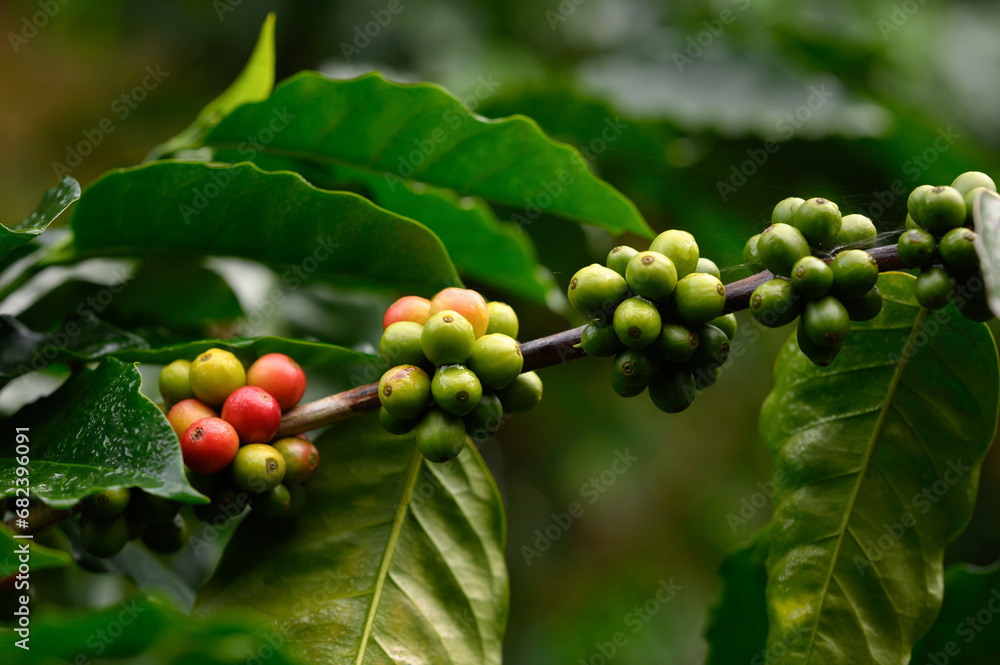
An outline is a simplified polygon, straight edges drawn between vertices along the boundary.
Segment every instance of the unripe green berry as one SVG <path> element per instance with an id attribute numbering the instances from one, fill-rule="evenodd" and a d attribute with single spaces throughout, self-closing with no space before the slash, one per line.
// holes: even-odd
<path id="1" fill-rule="evenodd" d="M 84 512 L 96 518 L 109 519 L 116 517 L 124 513 L 130 502 L 130 492 L 128 488 L 115 488 L 102 490 L 85 498 L 83 504 Z"/>
<path id="2" fill-rule="evenodd" d="M 595 358 L 612 357 L 624 348 L 615 330 L 613 325 L 605 325 L 601 326 L 591 321 L 584 329 L 581 335 L 581 346 L 586 354 Z"/>
<path id="3" fill-rule="evenodd" d="M 464 417 L 465 428 L 467 433 L 475 443 L 480 444 L 488 439 L 489 435 L 499 430 L 503 415 L 503 406 L 499 398 L 494 393 L 484 392 L 478 405 Z"/>
<path id="4" fill-rule="evenodd" d="M 852 214 L 843 216 L 841 229 L 836 240 L 836 245 L 860 249 L 870 249 L 874 247 L 877 239 L 877 230 L 873 222 L 866 216 L 859 214 Z"/>
<path id="5" fill-rule="evenodd" d="M 721 281 L 721 272 L 716 263 L 707 258 L 701 257 L 698 262 L 697 267 L 695 272 L 709 274 L 715 277 Z"/>
<path id="6" fill-rule="evenodd" d="M 422 366 L 428 364 L 428 359 L 423 355 L 422 342 L 423 325 L 410 321 L 398 321 L 385 328 L 379 343 L 379 354 L 383 361 L 391 366 L 404 365 L 411 365 Z"/>
<path id="7" fill-rule="evenodd" d="M 452 310 L 443 310 L 431 316 L 423 328 L 421 336 L 421 346 L 424 356 L 436 366 L 466 362 L 472 350 L 475 339 L 473 327 L 463 316 Z"/>
<path id="8" fill-rule="evenodd" d="M 192 389 L 189 376 L 190 374 L 191 362 L 181 359 L 177 359 L 165 366 L 161 371 L 158 382 L 160 394 L 167 403 L 174 404 L 182 400 L 196 397 Z"/>
<path id="9" fill-rule="evenodd" d="M 829 265 L 821 259 L 813 256 L 806 256 L 795 263 L 791 272 L 791 284 L 797 291 L 807 298 L 817 298 L 826 294 L 830 289 L 834 280 L 834 275 Z"/>
<path id="10" fill-rule="evenodd" d="M 837 298 L 830 295 L 807 303 L 803 312 L 801 324 L 809 340 L 818 345 L 830 347 L 842 345 L 850 331 L 850 319 L 847 311 Z"/>
<path id="11" fill-rule="evenodd" d="M 201 521 L 211 524 L 217 528 L 220 522 L 231 520 L 241 515 L 250 503 L 250 494 L 226 481 L 219 485 L 211 495 L 211 503 L 207 505 L 198 505 L 194 507 L 195 514 Z"/>
<path id="12" fill-rule="evenodd" d="M 291 506 L 283 518 L 289 520 L 296 518 L 302 514 L 308 504 L 308 493 L 304 486 L 295 483 L 285 484 L 289 492 L 291 500 Z"/>
<path id="13" fill-rule="evenodd" d="M 678 279 L 696 270 L 699 257 L 699 248 L 693 236 L 685 231 L 672 229 L 659 234 L 650 245 L 650 250 L 664 255 L 671 260 L 676 269 Z"/>
<path id="14" fill-rule="evenodd" d="M 774 275 L 789 276 L 795 263 L 802 258 L 810 255 L 809 245 L 802 233 L 796 228 L 786 224 L 778 224 L 770 226 L 762 234 L 757 248 L 764 264 Z"/>
<path id="15" fill-rule="evenodd" d="M 253 505 L 253 513 L 265 519 L 281 519 L 287 517 L 292 507 L 292 500 L 291 493 L 286 485 L 282 483 L 277 485 L 267 492 L 254 498 Z"/>
<path id="16" fill-rule="evenodd" d="M 270 445 L 256 443 L 242 446 L 233 461 L 230 471 L 232 481 L 239 488 L 248 492 L 260 494 L 268 491 L 282 482 L 286 473 L 286 465 L 283 457 L 280 452 Z"/>
<path id="17" fill-rule="evenodd" d="M 516 314 L 513 308 L 509 305 L 505 303 L 497 301 L 487 302 L 487 310 L 489 315 L 489 319 L 486 334 L 503 334 L 516 339 L 519 329 L 519 322 Z"/>
<path id="18" fill-rule="evenodd" d="M 830 265 L 834 277 L 833 281 L 832 292 L 840 298 L 855 298 L 862 297 L 877 284 L 879 271 L 878 266 L 874 258 L 864 250 L 853 249 L 840 252 L 835 256 Z"/>
<path id="19" fill-rule="evenodd" d="M 165 523 L 150 526 L 145 529 L 141 538 L 144 545 L 153 552 L 167 555 L 176 553 L 181 550 L 188 538 L 188 527 L 182 516 L 178 514 Z"/>
<path id="20" fill-rule="evenodd" d="M 657 408 L 666 413 L 678 413 L 688 408 L 695 398 L 697 391 L 692 371 L 682 365 L 667 363 L 662 369 L 649 383 L 649 391 L 650 399 Z"/>
<path id="21" fill-rule="evenodd" d="M 686 327 L 675 323 L 664 323 L 661 329 L 661 334 L 657 341 L 655 348 L 665 360 L 675 363 L 683 362 L 689 359 L 698 348 L 699 340 L 697 333 Z"/>
<path id="22" fill-rule="evenodd" d="M 774 328 L 780 327 L 792 322 L 799 316 L 804 305 L 804 298 L 795 291 L 790 281 L 780 278 L 775 278 L 759 285 L 750 296 L 749 308 L 752 316 L 760 323 L 766 326 Z"/>
<path id="23" fill-rule="evenodd" d="M 842 344 L 831 346 L 824 346 L 816 344 L 810 339 L 806 333 L 806 328 L 804 320 L 799 322 L 797 329 L 797 341 L 800 351 L 814 364 L 821 367 L 829 366 L 834 360 L 842 347 Z"/>
<path id="24" fill-rule="evenodd" d="M 730 347 L 729 339 L 722 330 L 714 326 L 706 324 L 699 327 L 697 331 L 699 342 L 698 348 L 688 363 L 690 367 L 710 368 L 722 366 L 729 357 Z"/>
<path id="25" fill-rule="evenodd" d="M 743 260 L 747 267 L 753 271 L 758 271 L 764 267 L 763 261 L 760 256 L 759 251 L 759 242 L 762 234 L 756 234 L 747 240 L 743 250 Z"/>
<path id="26" fill-rule="evenodd" d="M 400 419 L 393 415 L 383 407 L 379 408 L 379 421 L 383 428 L 390 433 L 396 435 L 403 435 L 409 433 L 418 425 L 420 421 L 419 417 L 407 420 Z"/>
<path id="27" fill-rule="evenodd" d="M 606 262 L 607 267 L 612 270 L 625 277 L 628 263 L 639 251 L 629 246 L 617 246 L 610 251 L 607 257 Z"/>
<path id="28" fill-rule="evenodd" d="M 472 411 L 479 402 L 482 395 L 482 385 L 476 374 L 468 368 L 458 365 L 452 365 L 438 368 L 435 373 L 432 382 L 432 393 L 434 401 L 443 411 L 459 416 L 463 416 Z"/>
<path id="29" fill-rule="evenodd" d="M 577 271 L 570 282 L 567 294 L 571 305 L 580 312 L 591 317 L 613 311 L 614 307 L 628 296 L 628 286 L 624 277 L 613 270 L 597 264 L 592 264 Z"/>
<path id="30" fill-rule="evenodd" d="M 381 406 L 399 419 L 408 420 L 415 418 L 427 408 L 431 401 L 431 377 L 422 369 L 412 365 L 402 365 L 388 370 L 381 378 L 379 382 L 378 393 Z"/>
<path id="31" fill-rule="evenodd" d="M 729 313 L 716 318 L 709 322 L 709 324 L 722 330 L 730 341 L 735 337 L 738 327 L 737 319 L 735 313 Z"/>
<path id="32" fill-rule="evenodd" d="M 125 516 L 121 515 L 108 519 L 96 517 L 85 514 L 80 518 L 80 543 L 84 550 L 96 557 L 103 558 L 108 558 L 120 553 L 130 539 L 129 527 Z"/>
<path id="33" fill-rule="evenodd" d="M 930 310 L 941 309 L 947 305 L 949 296 L 955 286 L 954 278 L 943 268 L 939 266 L 933 266 L 920 273 L 914 287 L 914 294 L 918 302 L 924 307 Z"/>
<path id="34" fill-rule="evenodd" d="M 426 459 L 432 462 L 439 463 L 445 462 L 458 456 L 464 448 L 466 443 L 466 434 L 464 422 L 461 417 L 436 409 L 430 409 L 415 430 L 415 438 L 418 448 Z"/>
<path id="35" fill-rule="evenodd" d="M 541 400 L 543 391 L 542 381 L 534 371 L 521 374 L 509 385 L 495 393 L 503 405 L 505 412 L 518 413 L 526 412 L 536 407 Z"/>
<path id="36" fill-rule="evenodd" d="M 905 231 L 898 240 L 898 252 L 901 259 L 908 265 L 915 268 L 924 268 L 930 266 L 938 258 L 937 243 L 933 235 L 922 229 L 916 228 Z"/>
<path id="37" fill-rule="evenodd" d="M 908 196 L 907 203 L 907 211 L 909 216 L 919 225 L 919 217 L 917 213 L 918 203 L 926 193 L 933 189 L 933 186 L 928 184 L 923 184 L 913 189 Z"/>
<path id="38" fill-rule="evenodd" d="M 967 224 L 971 223 L 974 219 L 975 207 L 977 198 L 980 192 L 987 192 L 992 191 L 985 187 L 977 187 L 964 195 L 964 200 L 966 207 L 966 216 Z"/>
<path id="39" fill-rule="evenodd" d="M 721 374 L 719 367 L 715 366 L 704 367 L 692 364 L 691 362 L 684 364 L 691 371 L 695 384 L 696 391 L 702 391 L 706 390 L 715 384 Z"/>
<path id="40" fill-rule="evenodd" d="M 959 227 L 947 232 L 941 239 L 938 245 L 938 251 L 945 266 L 952 274 L 973 271 L 979 268 L 979 260 L 975 247 L 975 241 L 978 235 L 973 231 L 963 227 Z"/>
<path id="41" fill-rule="evenodd" d="M 646 385 L 659 370 L 663 363 L 663 359 L 656 353 L 650 350 L 643 350 L 627 349 L 616 356 L 613 363 L 613 373 L 625 385 L 633 386 Z"/>
<path id="42" fill-rule="evenodd" d="M 175 501 L 147 493 L 137 488 L 132 489 L 128 510 L 129 514 L 139 518 L 154 526 L 166 524 L 172 521 L 181 506 Z"/>
<path id="43" fill-rule="evenodd" d="M 673 292 L 678 280 L 677 271 L 672 261 L 662 254 L 652 251 L 638 252 L 629 262 L 626 269 L 626 281 L 628 285 L 635 294 L 653 300 L 659 300 L 669 295 Z"/>
<path id="44" fill-rule="evenodd" d="M 845 298 L 840 301 L 848 312 L 849 317 L 852 322 L 862 322 L 871 320 L 878 316 L 881 311 L 883 304 L 883 298 L 877 286 L 871 289 L 865 294 L 858 298 Z"/>
<path id="45" fill-rule="evenodd" d="M 966 218 L 966 209 L 963 195 L 953 188 L 944 186 L 935 187 L 928 191 L 918 200 L 916 213 L 912 216 L 922 227 L 937 237 L 941 237 L 952 228 L 962 226 Z"/>
<path id="46" fill-rule="evenodd" d="M 997 188 L 993 179 L 988 175 L 982 172 L 974 171 L 971 171 L 960 174 L 950 185 L 964 197 L 973 190 L 980 187 L 983 187 L 990 191 L 996 192 Z"/>
<path id="47" fill-rule="evenodd" d="M 646 390 L 647 384 L 644 383 L 635 385 L 629 385 L 619 373 L 615 372 L 612 376 L 611 385 L 613 391 L 621 397 L 628 398 L 636 397 Z"/>
<path id="48" fill-rule="evenodd" d="M 838 208 L 825 198 L 813 198 L 804 202 L 796 211 L 793 217 L 793 226 L 799 230 L 810 246 L 825 251 L 833 248 L 842 227 L 842 217 Z"/>
<path id="49" fill-rule="evenodd" d="M 774 208 L 771 215 L 771 224 L 787 224 L 792 225 L 795 213 L 806 200 L 799 197 L 788 197 L 777 204 Z"/>
<path id="50" fill-rule="evenodd" d="M 615 312 L 613 322 L 614 329 L 619 339 L 625 346 L 635 349 L 645 348 L 654 342 L 660 334 L 662 319 L 657 307 L 647 300 L 636 297 L 632 297 L 620 304 Z"/>
<path id="51" fill-rule="evenodd" d="M 675 290 L 675 302 L 678 312 L 682 318 L 691 323 L 706 323 L 721 315 L 725 307 L 726 297 L 725 287 L 719 279 L 711 275 L 703 273 L 692 273 L 680 279 Z"/>
<path id="52" fill-rule="evenodd" d="M 905 226 L 906 230 L 914 230 L 916 229 L 923 230 L 921 226 L 914 220 L 910 214 L 907 214 L 905 221 Z"/>
<path id="53" fill-rule="evenodd" d="M 468 362 L 468 367 L 478 378 L 484 387 L 495 390 L 505 387 L 519 375 L 523 367 L 523 357 L 518 343 L 511 337 L 501 334 L 487 334 L 476 340 Z"/>

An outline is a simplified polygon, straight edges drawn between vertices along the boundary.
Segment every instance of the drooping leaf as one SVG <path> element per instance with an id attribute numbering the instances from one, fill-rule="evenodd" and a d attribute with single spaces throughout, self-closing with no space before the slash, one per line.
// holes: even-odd
<path id="1" fill-rule="evenodd" d="M 295 651 L 311 662 L 338 663 L 459 664 L 499 663 L 508 607 L 508 583 L 504 557 L 505 521 L 498 490 L 477 452 L 471 446 L 453 462 L 441 465 L 427 463 L 416 448 L 412 436 L 393 436 L 382 430 L 372 415 L 332 428 L 318 443 L 323 458 L 317 476 L 309 482 L 309 515 L 291 523 L 244 524 L 231 543 L 216 574 L 199 596 L 197 609 L 247 608 L 270 616 L 270 626 L 279 628 Z"/>
<path id="2" fill-rule="evenodd" d="M 721 596 L 711 611 L 705 636 L 710 648 L 706 665 L 745 665 L 754 661 L 754 657 L 764 658 L 768 628 L 765 589 L 767 580 L 766 561 L 769 547 L 768 530 L 766 526 L 755 533 L 750 543 L 730 554 L 720 567 L 719 574 L 723 581 Z"/>
<path id="3" fill-rule="evenodd" d="M 994 315 L 1000 316 L 1000 197 L 995 193 L 985 191 L 976 197 L 974 205 L 974 224 L 978 236 L 975 244 L 983 275 L 990 308 Z"/>
<path id="4" fill-rule="evenodd" d="M 411 178 L 425 184 L 454 190 L 459 195 L 473 195 L 522 210 L 519 216 L 533 221 L 542 211 L 617 232 L 631 231 L 648 237 L 652 233 L 634 205 L 610 185 L 596 177 L 576 149 L 549 139 L 532 120 L 522 116 L 490 121 L 472 113 L 444 89 L 432 84 L 404 85 L 388 81 L 377 72 L 348 81 L 334 81 L 307 71 L 280 84 L 268 100 L 236 109 L 209 132 L 204 145 L 215 150 L 216 159 L 227 161 L 267 159 L 272 169 L 276 158 L 289 170 L 314 169 L 343 165 L 364 170 L 387 181 Z"/>
<path id="5" fill-rule="evenodd" d="M 25 407 L 11 418 L 8 424 L 27 429 L 30 440 L 32 493 L 51 507 L 67 507 L 95 491 L 117 487 L 139 487 L 152 494 L 188 503 L 204 502 L 204 498 L 186 482 L 177 438 L 160 409 L 139 392 L 141 377 L 135 366 L 108 358 L 94 369 L 80 370 L 51 395 Z M 16 468 L 13 438 L 0 442 L 0 490 L 10 495 L 15 484 Z"/>
<path id="6" fill-rule="evenodd" d="M 994 434 L 998 404 L 998 361 L 995 343 L 986 325 L 967 321 L 952 306 L 930 316 L 914 302 L 912 275 L 885 273 L 878 280 L 886 303 L 880 316 L 867 324 L 856 324 L 838 358 L 829 368 L 814 367 L 798 350 L 793 338 L 782 350 L 776 365 L 775 387 L 762 408 L 761 429 L 772 457 L 774 470 L 790 480 L 775 489 L 767 593 L 770 628 L 767 647 L 777 665 L 904 664 L 914 643 L 933 621 L 942 599 L 942 549 L 964 528 L 974 504 L 981 462 Z"/>
<path id="7" fill-rule="evenodd" d="M 248 365 L 257 358 L 268 353 L 283 353 L 295 359 L 298 364 L 307 367 L 321 367 L 356 364 L 377 361 L 377 357 L 347 348 L 325 343 L 268 336 L 249 339 L 201 340 L 187 343 L 148 349 L 131 349 L 112 354 L 117 358 L 124 361 L 157 364 L 166 364 L 178 358 L 193 359 L 201 353 L 211 348 L 220 348 L 230 351 L 239 357 L 244 364 Z"/>
<path id="8" fill-rule="evenodd" d="M 193 123 L 179 134 L 153 150 L 145 161 L 150 161 L 179 150 L 198 146 L 206 133 L 234 109 L 243 104 L 265 99 L 272 93 L 275 71 L 275 40 L 274 35 L 275 13 L 268 14 L 262 27 L 255 47 L 244 69 L 233 83 L 220 95 L 204 107 Z"/>
<path id="9" fill-rule="evenodd" d="M 0 269 L 7 264 L 5 260 L 12 251 L 29 242 L 44 231 L 51 222 L 55 219 L 73 203 L 79 199 L 81 191 L 79 183 L 71 177 L 67 176 L 58 185 L 47 190 L 37 208 L 23 221 L 11 227 L 0 225 Z"/>
<path id="10" fill-rule="evenodd" d="M 911 662 L 915 665 L 934 662 L 950 665 L 986 665 L 1000 661 L 1000 622 L 995 620 L 1000 611 L 1000 563 L 984 569 L 963 563 L 949 567 L 945 574 L 944 598 L 940 613 L 931 628 L 914 647 Z"/>
<path id="11" fill-rule="evenodd" d="M 0 572 L 0 580 L 18 572 L 21 563 L 26 564 L 29 570 L 27 578 L 30 585 L 30 572 L 68 565 L 73 559 L 65 552 L 37 544 L 33 539 L 21 538 L 15 538 L 13 532 L 5 526 L 0 524 Z M 26 546 L 30 552 L 23 556 L 21 548 Z"/>

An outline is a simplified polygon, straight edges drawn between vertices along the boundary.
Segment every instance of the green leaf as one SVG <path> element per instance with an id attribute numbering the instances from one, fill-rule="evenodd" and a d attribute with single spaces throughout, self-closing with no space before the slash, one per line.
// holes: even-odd
<path id="1" fill-rule="evenodd" d="M 68 565 L 72 560 L 68 553 L 37 544 L 33 539 L 15 538 L 13 532 L 5 526 L 0 523 L 0 576 L 0 580 L 18 572 L 19 566 L 23 563 L 27 564 L 31 572 Z M 23 545 L 28 546 L 29 553 L 26 561 L 20 559 L 22 555 L 18 553 Z"/>
<path id="2" fill-rule="evenodd" d="M 388 182 L 410 178 L 428 185 L 451 189 L 459 195 L 472 195 L 519 209 L 513 219 L 529 224 L 544 212 L 618 232 L 630 231 L 647 237 L 653 234 L 633 203 L 593 173 L 578 150 L 547 137 L 533 120 L 520 115 L 491 121 L 471 113 L 453 96 L 434 84 L 403 85 L 389 81 L 376 72 L 348 81 L 334 81 L 307 71 L 280 84 L 268 100 L 236 109 L 207 135 L 205 145 L 215 150 L 216 160 L 233 161 L 280 158 L 290 171 L 345 166 L 364 170 Z"/>
<path id="3" fill-rule="evenodd" d="M 212 321 L 224 321 L 236 319 L 242 315 L 243 311 L 236 296 L 225 279 L 216 272 L 190 262 L 175 259 L 167 261 L 151 261 L 142 266 L 111 303 L 114 310 L 120 317 L 131 322 L 156 322 L 174 330 L 178 328 L 199 328 Z M 168 289 L 163 288 L 164 284 L 171 285 Z"/>
<path id="4" fill-rule="evenodd" d="M 769 548 L 768 527 L 764 527 L 755 533 L 750 543 L 730 554 L 720 567 L 719 574 L 723 581 L 722 594 L 710 613 L 705 636 L 709 646 L 708 665 L 745 665 L 754 661 L 754 657 L 761 657 L 759 662 L 763 662 L 768 629 L 765 590 L 767 580 L 766 561 Z"/>
<path id="5" fill-rule="evenodd" d="M 1000 316 L 1000 196 L 993 192 L 984 191 L 981 195 L 977 196 L 974 205 L 974 225 L 978 236 L 975 244 L 987 292 L 988 304 L 994 315 Z"/>
<path id="6" fill-rule="evenodd" d="M 915 304 L 912 275 L 885 273 L 878 282 L 886 302 L 882 314 L 870 323 L 856 325 L 836 361 L 828 368 L 815 367 L 799 351 L 793 340 L 784 346 L 776 364 L 775 386 L 762 408 L 761 429 L 771 454 L 775 473 L 788 479 L 775 489 L 767 593 L 770 628 L 767 645 L 777 665 L 900 664 L 907 662 L 913 643 L 932 623 L 941 601 L 943 548 L 965 527 L 975 501 L 981 462 L 995 431 L 998 409 L 998 362 L 995 342 L 986 325 L 968 321 L 951 306 L 932 315 Z"/>
<path id="7" fill-rule="evenodd" d="M 317 477 L 310 482 L 308 514 L 294 523 L 242 524 L 215 575 L 200 594 L 196 609 L 243 608 L 263 612 L 307 661 L 327 663 L 452 663 L 464 665 L 500 663 L 502 638 L 508 611 L 508 581 L 504 558 L 505 522 L 499 491 L 472 445 L 450 464 L 428 464 L 416 448 L 412 436 L 393 436 L 383 431 L 373 415 L 333 427 L 317 444 L 324 455 Z"/>
<path id="8" fill-rule="evenodd" d="M 1000 621 L 995 621 L 1000 609 L 1000 563 L 986 568 L 977 567 L 966 564 L 958 564 L 950 567 L 945 574 L 944 598 L 940 613 L 931 628 L 914 647 L 912 662 L 916 665 L 936 662 L 942 665 L 987 665 L 1000 662 Z"/>
<path id="9" fill-rule="evenodd" d="M 323 191 L 308 184 L 298 173 L 267 172 L 250 163 L 222 167 L 198 163 L 167 161 L 108 173 L 87 190 L 77 207 L 72 221 L 77 250 L 85 255 L 221 255 L 240 256 L 277 266 L 284 286 L 294 290 L 316 272 L 333 277 L 346 286 L 385 287 L 430 295 L 460 280 L 440 240 L 424 226 L 383 209 L 353 193 Z"/>
<path id="10" fill-rule="evenodd" d="M 47 190 L 37 208 L 23 221 L 9 228 L 0 224 L 0 267 L 6 265 L 4 259 L 15 249 L 29 242 L 44 231 L 48 225 L 72 204 L 80 198 L 81 191 L 78 181 L 66 175 L 59 185 Z"/>
<path id="11" fill-rule="evenodd" d="M 274 35 L 275 13 L 268 14 L 262 27 L 255 47 L 244 69 L 233 83 L 219 96 L 203 108 L 193 123 L 179 134 L 165 143 L 157 147 L 147 156 L 146 161 L 151 161 L 179 150 L 197 147 L 208 131 L 220 122 L 224 117 L 242 104 L 264 100 L 272 93 L 275 73 L 275 40 Z"/>
<path id="12" fill-rule="evenodd" d="M 141 377 L 136 367 L 114 359 L 106 359 L 95 369 L 82 369 L 52 394 L 24 408 L 6 421 L 9 427 L 25 428 L 29 435 L 31 492 L 47 504 L 59 508 L 70 506 L 89 494 L 102 489 L 120 487 L 139 487 L 152 494 L 188 503 L 204 502 L 204 498 L 186 482 L 178 440 L 162 412 L 140 392 Z M 15 487 L 16 468 L 13 438 L 9 438 L 0 445 L 0 488 Z"/>
<path id="13" fill-rule="evenodd" d="M 155 364 L 166 364 L 178 358 L 193 359 L 201 353 L 211 348 L 221 348 L 237 355 L 244 364 L 248 364 L 257 358 L 268 353 L 283 353 L 295 359 L 298 364 L 308 367 L 324 367 L 342 365 L 359 364 L 372 361 L 378 361 L 378 357 L 331 344 L 269 336 L 248 339 L 202 340 L 151 349 L 128 349 L 113 354 L 117 359 L 129 362 L 141 362 Z"/>

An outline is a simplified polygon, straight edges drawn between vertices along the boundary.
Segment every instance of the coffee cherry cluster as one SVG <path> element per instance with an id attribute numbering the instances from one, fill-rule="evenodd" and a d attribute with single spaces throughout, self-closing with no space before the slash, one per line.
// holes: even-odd
<path id="1" fill-rule="evenodd" d="M 222 515 L 229 520 L 251 504 L 255 515 L 267 518 L 290 518 L 299 515 L 306 504 L 304 485 L 318 468 L 319 454 L 315 446 L 302 436 L 274 440 L 284 411 L 294 407 L 303 397 L 307 380 L 301 367 L 288 356 L 276 352 L 259 357 L 247 370 L 234 354 L 214 347 L 192 361 L 177 359 L 163 368 L 159 378 L 160 393 L 170 406 L 166 416 L 179 440 L 190 484 L 213 500 L 209 505 L 195 507 L 195 515 L 209 523 Z M 154 552 L 175 553 L 185 541 L 186 526 L 177 503 L 136 490 L 115 489 L 99 492 L 85 499 L 80 527 L 82 547 L 95 556 L 108 557 L 118 553 L 130 539 L 139 538 Z"/>
<path id="2" fill-rule="evenodd" d="M 778 203 L 772 211 L 771 226 L 749 240 L 744 249 L 744 259 L 754 268 L 767 268 L 775 277 L 756 288 L 750 297 L 749 310 L 756 320 L 767 327 L 781 327 L 801 316 L 796 333 L 800 349 L 815 365 L 826 366 L 833 362 L 849 333 L 852 321 L 867 321 L 878 315 L 882 306 L 882 297 L 876 285 L 879 269 L 873 257 L 864 250 L 874 247 L 877 234 L 874 224 L 866 216 L 855 214 L 843 216 L 835 203 L 827 199 L 789 197 Z M 833 249 L 840 249 L 830 259 L 824 260 Z"/>
<path id="3" fill-rule="evenodd" d="M 522 373 L 523 359 L 517 340 L 518 321 L 513 309 L 503 302 L 487 302 L 477 291 L 448 287 L 429 300 L 415 296 L 404 296 L 389 307 L 383 320 L 384 330 L 379 346 L 380 356 L 391 368 L 382 375 L 378 385 L 381 425 L 391 433 L 399 435 L 413 432 L 420 451 L 431 462 L 444 462 L 457 456 L 464 448 L 467 434 L 477 438 L 496 430 L 505 412 L 519 413 L 535 408 L 542 396 L 542 382 L 535 372 Z"/>
<path id="4" fill-rule="evenodd" d="M 907 201 L 906 229 L 898 240 L 899 255 L 906 264 L 921 271 L 915 286 L 915 297 L 922 306 L 932 310 L 939 309 L 951 302 L 955 303 L 961 313 L 973 321 L 985 322 L 994 317 L 986 301 L 986 293 L 975 246 L 977 235 L 970 227 L 973 220 L 973 203 L 980 190 L 996 192 L 996 185 L 988 175 L 980 172 L 966 172 L 957 177 L 950 186 L 921 185 L 911 192 Z"/>
<path id="5" fill-rule="evenodd" d="M 569 284 L 568 295 L 571 305 L 590 319 L 581 336 L 581 348 L 592 357 L 614 357 L 612 387 L 622 397 L 635 397 L 647 389 L 655 406 L 666 412 L 679 412 L 691 405 L 697 392 L 713 385 L 729 355 L 729 344 L 736 331 L 736 320 L 733 314 L 723 315 L 726 293 L 718 267 L 711 261 L 701 257 L 698 246 L 691 234 L 678 230 L 668 230 L 655 238 L 647 252 L 621 245 L 612 249 L 604 266 L 593 264 L 578 271 Z"/>

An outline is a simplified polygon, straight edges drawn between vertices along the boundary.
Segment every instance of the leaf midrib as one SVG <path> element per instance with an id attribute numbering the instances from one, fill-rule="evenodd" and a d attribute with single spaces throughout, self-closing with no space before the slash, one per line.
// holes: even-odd
<path id="1" fill-rule="evenodd" d="M 396 512 L 392 529 L 380 566 L 361 638 L 356 665 L 361 665 L 366 654 L 367 643 L 372 633 L 374 620 L 377 613 L 381 595 L 389 570 L 393 556 L 419 473 L 423 458 L 418 447 L 414 446 L 407 477 Z"/>
<path id="2" fill-rule="evenodd" d="M 900 361 L 894 372 L 887 390 L 885 399 L 874 427 L 864 460 L 858 473 L 858 479 L 852 492 L 844 519 L 838 531 L 836 545 L 821 593 L 813 629 L 810 634 L 810 640 L 805 655 L 805 663 L 809 662 L 813 651 L 823 608 L 839 555 L 862 484 L 866 476 L 875 446 L 880 435 L 883 424 L 904 371 L 912 355 L 911 351 L 915 343 L 915 336 L 921 330 L 928 313 L 926 308 L 921 307 L 918 315 L 912 325 L 910 333 L 903 347 Z"/>

